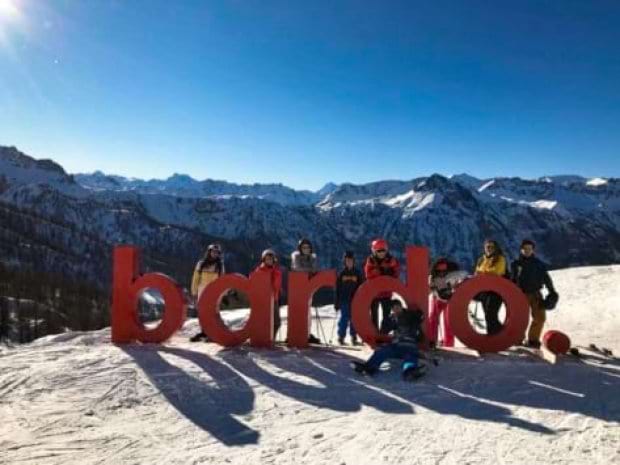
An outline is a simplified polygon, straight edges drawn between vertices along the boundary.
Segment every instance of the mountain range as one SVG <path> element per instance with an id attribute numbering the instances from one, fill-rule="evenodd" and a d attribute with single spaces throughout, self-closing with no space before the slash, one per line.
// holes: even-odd
<path id="1" fill-rule="evenodd" d="M 552 268 L 620 263 L 620 179 L 603 177 L 555 176 L 527 180 L 516 177 L 481 179 L 465 174 L 446 176 L 435 174 L 408 180 L 391 180 L 360 184 L 328 184 L 318 191 L 296 190 L 281 184 L 241 185 L 218 180 L 196 180 L 180 173 L 163 180 L 144 180 L 104 174 L 70 174 L 52 160 L 37 160 L 12 147 L 0 146 L 0 254 L 5 265 L 46 271 L 109 285 L 112 245 L 129 242 L 144 248 L 145 268 L 170 273 L 185 284 L 195 263 L 209 242 L 219 242 L 224 247 L 228 271 L 248 272 L 257 261 L 263 248 L 274 247 L 285 264 L 301 236 L 312 239 L 322 267 L 339 267 L 343 251 L 351 248 L 361 260 L 368 252 L 370 240 L 380 236 L 388 240 L 394 255 L 401 258 L 406 244 L 429 246 L 433 257 L 444 255 L 457 260 L 463 267 L 471 268 L 485 238 L 496 238 L 510 257 L 515 257 L 521 240 L 527 237 L 537 241 L 539 254 Z"/>

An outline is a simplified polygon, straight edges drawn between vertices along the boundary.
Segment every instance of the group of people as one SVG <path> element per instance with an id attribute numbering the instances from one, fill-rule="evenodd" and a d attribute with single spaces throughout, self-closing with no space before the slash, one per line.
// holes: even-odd
<path id="1" fill-rule="evenodd" d="M 442 256 L 433 263 L 429 280 L 432 293 L 429 320 L 422 330 L 423 314 L 419 309 L 407 309 L 399 299 L 393 299 L 390 292 L 379 294 L 371 303 L 371 320 L 381 334 L 393 334 L 392 342 L 379 347 L 366 363 L 354 363 L 354 370 L 363 373 L 372 374 L 376 372 L 383 361 L 389 358 L 401 358 L 403 378 L 410 379 L 423 374 L 423 366 L 418 363 L 418 345 L 424 336 L 431 347 L 438 345 L 438 324 L 442 316 L 444 332 L 441 344 L 445 346 L 454 346 L 454 337 L 447 316 L 449 301 L 455 288 L 469 274 L 459 269 L 458 263 Z M 541 333 L 546 319 L 546 310 L 554 307 L 559 298 L 545 264 L 535 256 L 535 243 L 527 238 L 521 244 L 519 257 L 509 268 L 505 255 L 496 240 L 485 240 L 483 247 L 483 253 L 476 263 L 474 275 L 491 274 L 511 279 L 526 295 L 531 310 L 532 322 L 522 344 L 539 349 Z M 360 345 L 351 317 L 351 305 L 356 291 L 364 281 L 383 276 L 400 278 L 400 264 L 397 258 L 390 254 L 387 241 L 377 238 L 371 245 L 371 252 L 360 269 L 357 265 L 353 251 L 344 252 L 342 268 L 338 273 L 335 292 L 334 308 L 340 313 L 337 332 L 339 344 L 344 345 L 348 331 L 352 345 Z M 224 265 L 220 247 L 212 243 L 195 267 L 191 287 L 191 294 L 196 300 L 206 285 L 224 273 Z M 274 296 L 274 334 L 278 333 L 281 324 L 280 309 L 280 298 L 282 290 L 282 273 L 276 252 L 272 249 L 267 249 L 262 252 L 260 262 L 251 274 L 264 273 L 269 276 Z M 502 325 L 498 317 L 503 300 L 495 292 L 484 292 L 475 297 L 483 307 L 487 335 L 492 335 L 501 331 Z M 299 241 L 297 249 L 291 254 L 291 271 L 308 272 L 311 276 L 319 270 L 317 257 L 310 240 L 304 238 Z M 192 341 L 206 340 L 206 336 L 202 332 L 191 338 Z M 322 342 L 310 332 L 308 343 Z M 544 300 L 541 291 L 544 286 L 548 290 Z"/>

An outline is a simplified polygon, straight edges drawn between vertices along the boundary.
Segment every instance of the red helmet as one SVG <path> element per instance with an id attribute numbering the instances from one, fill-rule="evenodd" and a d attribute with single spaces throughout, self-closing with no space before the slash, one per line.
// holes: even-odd
<path id="1" fill-rule="evenodd" d="M 373 253 L 378 251 L 379 250 L 388 250 L 388 242 L 383 239 L 379 238 L 374 240 L 371 245 L 371 249 Z"/>

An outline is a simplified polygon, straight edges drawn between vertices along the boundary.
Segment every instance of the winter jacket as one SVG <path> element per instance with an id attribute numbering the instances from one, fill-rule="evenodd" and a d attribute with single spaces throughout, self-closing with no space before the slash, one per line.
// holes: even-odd
<path id="1" fill-rule="evenodd" d="M 309 254 L 303 254 L 299 251 L 294 251 L 291 255 L 291 267 L 292 271 L 306 272 L 311 273 L 316 273 L 318 270 L 317 257 L 315 253 Z"/>
<path id="2" fill-rule="evenodd" d="M 393 342 L 401 344 L 416 344 L 422 340 L 423 335 L 422 330 L 422 322 L 424 318 L 423 313 L 418 310 L 403 309 L 403 310 L 397 317 L 393 314 L 391 314 L 385 325 L 386 331 L 393 332 Z"/>
<path id="3" fill-rule="evenodd" d="M 345 267 L 340 273 L 337 278 L 336 286 L 335 305 L 336 309 L 340 308 L 341 304 L 351 302 L 357 289 L 364 281 L 364 276 L 356 267 L 349 269 Z"/>
<path id="4" fill-rule="evenodd" d="M 389 254 L 387 254 L 386 257 L 381 260 L 371 254 L 366 260 L 364 268 L 366 279 L 371 280 L 381 276 L 393 277 L 398 279 L 400 276 L 400 265 L 397 259 Z M 391 296 L 391 292 L 386 292 L 378 294 L 377 299 L 390 298 Z"/>
<path id="5" fill-rule="evenodd" d="M 215 260 L 203 259 L 197 263 L 193 274 L 191 286 L 191 293 L 193 297 L 197 298 L 205 287 L 211 282 L 215 280 L 224 273 L 224 266 L 222 261 L 219 258 Z"/>
<path id="6" fill-rule="evenodd" d="M 476 265 L 475 274 L 492 274 L 500 276 L 506 276 L 507 272 L 506 261 L 504 255 L 495 254 L 491 256 L 482 255 L 484 256 L 480 257 Z"/>
<path id="7" fill-rule="evenodd" d="M 261 263 L 260 265 L 256 267 L 250 276 L 250 278 L 256 273 L 264 273 L 269 275 L 274 296 L 275 301 L 278 302 L 279 301 L 282 285 L 282 274 L 279 265 L 275 264 L 271 266 L 267 266 L 265 263 Z"/>
<path id="8" fill-rule="evenodd" d="M 512 281 L 516 283 L 526 294 L 530 294 L 538 292 L 544 286 L 550 291 L 555 292 L 553 284 L 545 264 L 535 256 L 527 257 L 522 255 L 512 263 Z"/>

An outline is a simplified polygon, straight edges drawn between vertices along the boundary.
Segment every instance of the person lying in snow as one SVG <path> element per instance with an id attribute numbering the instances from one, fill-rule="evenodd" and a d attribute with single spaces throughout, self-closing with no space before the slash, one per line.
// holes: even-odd
<path id="1" fill-rule="evenodd" d="M 419 363 L 419 356 L 418 345 L 423 336 L 422 330 L 423 314 L 419 309 L 405 309 L 399 300 L 395 299 L 390 302 L 391 313 L 386 321 L 385 329 L 393 334 L 392 342 L 379 346 L 367 362 L 352 362 L 351 366 L 358 373 L 373 375 L 378 371 L 382 363 L 388 359 L 402 359 L 401 373 L 404 380 L 413 380 L 425 374 L 425 365 Z"/>

